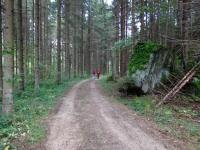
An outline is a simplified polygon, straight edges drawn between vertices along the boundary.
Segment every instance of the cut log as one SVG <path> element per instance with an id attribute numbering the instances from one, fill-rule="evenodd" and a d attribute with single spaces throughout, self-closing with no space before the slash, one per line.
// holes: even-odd
<path id="1" fill-rule="evenodd" d="M 200 67 L 200 62 L 199 62 L 183 77 L 178 83 L 177 85 L 176 83 L 176 85 L 163 99 L 158 105 L 159 106 L 172 98 L 186 85 L 189 81 L 191 81 L 199 69 Z"/>

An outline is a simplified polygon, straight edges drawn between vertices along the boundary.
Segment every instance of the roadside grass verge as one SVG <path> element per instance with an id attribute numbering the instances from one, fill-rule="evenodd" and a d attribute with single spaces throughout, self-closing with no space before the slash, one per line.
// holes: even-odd
<path id="1" fill-rule="evenodd" d="M 64 92 L 70 88 L 75 84 L 81 80 L 82 79 L 76 78 L 78 79 L 74 79 L 71 81 L 65 81 L 60 85 L 56 85 L 54 80 L 45 80 L 47 81 L 41 83 L 39 96 L 35 96 L 34 91 L 34 85 L 32 84 L 28 84 L 24 93 L 20 96 L 19 97 L 16 93 L 14 96 L 14 104 L 15 112 L 9 116 L 5 116 L 0 114 L 0 150 L 9 145 L 9 146 L 11 150 L 13 146 L 13 150 L 17 148 L 13 145 L 12 146 L 13 141 L 22 142 L 18 144 L 26 143 L 33 144 L 34 144 L 40 141 L 45 138 L 45 127 L 42 123 L 46 116 L 47 117 L 54 106 L 59 99 L 58 97 L 64 94 Z M 1 108 L 1 103 L 0 106 Z"/>
<path id="2" fill-rule="evenodd" d="M 188 147 L 189 150 L 192 149 L 200 149 L 200 124 L 197 120 L 197 117 L 199 120 L 200 114 L 200 109 L 199 111 L 195 110 L 193 110 L 191 106 L 184 107 L 182 106 L 168 105 L 164 105 L 160 107 L 159 108 L 155 107 L 156 103 L 152 96 L 148 95 L 139 97 L 135 96 L 136 97 L 121 97 L 115 93 L 117 93 L 117 87 L 116 89 L 117 83 L 115 82 L 108 82 L 105 77 L 100 80 L 100 83 L 102 87 L 106 93 L 113 96 L 114 95 L 116 100 L 121 103 L 125 105 L 129 108 L 135 111 L 140 115 L 144 116 L 149 119 L 156 123 L 158 127 L 160 132 L 164 134 L 169 135 L 176 138 L 181 140 L 187 143 Z"/>

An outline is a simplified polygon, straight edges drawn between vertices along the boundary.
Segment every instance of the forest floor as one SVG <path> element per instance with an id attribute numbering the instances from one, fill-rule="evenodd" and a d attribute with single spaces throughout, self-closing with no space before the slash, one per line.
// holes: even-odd
<path id="1" fill-rule="evenodd" d="M 11 150 L 15 150 L 18 148 L 21 150 L 30 150 L 34 149 L 35 145 L 41 142 L 45 138 L 46 134 L 46 126 L 45 121 L 48 117 L 50 112 L 53 112 L 52 109 L 57 104 L 61 97 L 67 93 L 74 85 L 82 80 L 82 78 L 78 78 L 70 80 L 63 80 L 62 84 L 59 85 L 55 84 L 55 79 L 48 79 L 44 81 L 41 81 L 40 86 L 40 91 L 39 95 L 35 95 L 34 90 L 34 82 L 30 82 L 26 84 L 26 88 L 24 92 L 20 95 L 18 93 L 15 89 L 14 98 L 14 105 L 15 111 L 11 115 L 5 116 L 0 114 L 0 150 L 8 149 Z M 0 101 L 0 109 L 1 107 L 1 103 Z"/>
<path id="2" fill-rule="evenodd" d="M 134 111 L 119 103 L 111 97 L 104 93 L 101 87 L 97 81 L 93 80 L 85 80 L 74 86 L 62 99 L 62 101 L 56 109 L 54 113 L 47 118 L 48 130 L 48 135 L 46 141 L 42 144 L 36 149 L 61 150 L 133 150 L 151 150 L 180 149 L 175 146 L 171 139 L 160 132 L 152 122 L 137 115 Z"/>

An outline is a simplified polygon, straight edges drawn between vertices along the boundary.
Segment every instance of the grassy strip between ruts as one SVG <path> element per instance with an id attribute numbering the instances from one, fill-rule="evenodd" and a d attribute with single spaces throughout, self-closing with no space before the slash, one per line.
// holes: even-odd
<path id="1" fill-rule="evenodd" d="M 149 119 L 154 121 L 158 126 L 159 130 L 163 133 L 181 140 L 188 143 L 188 150 L 193 149 L 200 149 L 200 123 L 193 121 L 192 117 L 193 118 L 197 118 L 200 114 L 200 111 L 195 111 L 190 108 L 191 107 L 173 106 L 165 105 L 159 108 L 155 107 L 155 102 L 152 97 L 147 95 L 147 96 L 129 98 L 116 96 L 115 98 L 121 103 L 132 109 L 138 113 L 140 115 L 144 116 Z M 110 95 L 115 95 L 116 91 L 116 82 L 111 82 L 106 81 L 106 78 L 101 78 L 100 83 L 103 89 Z"/>
<path id="2" fill-rule="evenodd" d="M 6 146 L 11 148 L 8 149 L 16 149 L 14 145 L 10 144 L 13 143 L 11 142 L 16 140 L 20 142 L 26 142 L 32 144 L 36 143 L 45 138 L 45 128 L 43 124 L 41 122 L 44 118 L 48 116 L 49 113 L 55 105 L 58 99 L 59 99 L 58 96 L 63 95 L 65 91 L 72 87 L 75 84 L 81 80 L 82 79 L 76 78 L 78 79 L 74 79 L 71 81 L 66 81 L 64 82 L 60 85 L 56 85 L 54 80 L 45 80 L 47 81 L 41 83 L 39 96 L 35 96 L 34 93 L 34 89 L 33 85 L 29 85 L 27 86 L 25 91 L 21 96 L 17 96 L 17 94 L 15 94 L 15 100 L 14 104 L 15 108 L 15 112 L 11 115 L 10 116 L 6 116 L 0 115 L 0 150 L 5 148 Z"/>

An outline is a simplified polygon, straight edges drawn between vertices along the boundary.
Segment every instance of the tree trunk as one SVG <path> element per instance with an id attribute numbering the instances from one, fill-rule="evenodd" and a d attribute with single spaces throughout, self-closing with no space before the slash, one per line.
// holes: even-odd
<path id="1" fill-rule="evenodd" d="M 39 31 L 40 27 L 38 26 L 40 26 L 39 19 L 40 19 L 39 15 L 40 11 L 39 4 L 39 0 L 35 0 L 35 7 L 36 5 L 35 9 L 36 7 L 35 12 L 35 35 L 36 33 L 35 38 L 36 38 L 35 43 L 35 94 L 38 95 L 39 93 L 40 76 L 40 63 L 39 65 L 40 57 L 39 59 L 40 51 L 39 43 L 40 41 L 40 35 Z"/>
<path id="2" fill-rule="evenodd" d="M 33 55 L 31 56 L 35 56 L 35 50 L 34 52 L 35 42 L 35 2 L 36 1 L 32 0 L 32 49 L 33 49 L 31 54 Z M 31 60 L 31 73 L 34 73 L 35 64 L 34 59 L 34 57 L 32 57 Z"/>
<path id="3" fill-rule="evenodd" d="M 43 36 L 44 35 L 43 28 L 43 10 L 44 12 L 43 7 L 44 7 L 43 4 L 44 1 L 40 0 L 39 3 L 39 10 L 40 8 L 39 15 L 39 50 L 40 48 L 39 54 L 39 58 L 40 74 L 40 78 L 43 79 L 44 77 L 44 66 L 43 68 L 44 64 L 44 48 L 43 41 L 44 43 Z"/>
<path id="4" fill-rule="evenodd" d="M 61 0 L 57 0 L 57 80 L 56 78 L 57 84 L 59 84 L 61 83 Z"/>
<path id="5" fill-rule="evenodd" d="M 14 60 L 14 47 L 13 26 L 13 22 L 14 18 L 13 17 L 14 5 L 14 1 L 12 0 L 6 0 L 5 3 L 5 18 L 6 16 L 5 23 L 5 33 L 4 40 L 5 50 L 6 55 L 4 55 L 4 64 L 3 68 L 4 72 L 3 87 L 3 102 L 2 107 L 3 113 L 8 114 L 13 111 L 13 80 L 14 68 L 13 64 Z"/>
<path id="6" fill-rule="evenodd" d="M 48 18 L 50 14 L 49 5 L 50 7 L 50 0 L 47 0 L 46 11 L 45 10 L 46 14 L 45 20 L 46 36 L 45 40 L 46 42 L 46 59 L 45 57 L 46 62 L 45 67 L 46 65 L 46 77 L 50 78 L 51 62 L 51 48 L 50 33 L 50 23 L 48 22 Z"/>
<path id="7" fill-rule="evenodd" d="M 116 32 L 115 39 L 116 42 L 119 41 L 120 37 L 119 39 L 119 32 L 120 28 L 119 23 L 119 14 L 120 10 L 119 7 L 120 9 L 119 2 L 118 0 L 115 0 L 115 6 L 114 10 L 115 18 L 115 30 L 116 30 L 115 34 Z M 120 58 L 119 60 L 120 55 L 119 51 L 115 51 L 114 54 L 115 52 L 115 57 L 114 55 L 115 61 L 115 68 L 116 72 L 115 70 L 116 76 L 119 76 L 120 72 L 119 68 L 120 64 Z"/>
<path id="8" fill-rule="evenodd" d="M 140 4 L 141 6 L 140 10 L 141 8 L 140 12 L 141 10 L 140 15 L 140 20 L 141 26 L 140 29 L 141 27 L 140 31 L 141 29 L 140 34 L 140 40 L 143 41 L 145 40 L 145 27 L 144 14 L 144 0 L 140 0 Z"/>
<path id="9" fill-rule="evenodd" d="M 136 30 L 135 17 L 135 6 L 136 8 L 135 4 L 135 0 L 132 0 L 132 6 L 131 10 L 132 18 L 132 42 L 134 47 L 135 42 L 136 38 L 135 40 L 136 36 Z"/>
<path id="10" fill-rule="evenodd" d="M 126 8 L 125 10 L 126 4 L 126 0 L 121 0 L 121 23 L 120 21 L 121 27 L 121 40 L 125 40 L 126 22 Z M 126 75 L 126 60 L 127 62 L 126 57 L 126 50 L 122 50 L 120 54 L 120 75 L 121 77 L 125 75 Z"/>
<path id="11" fill-rule="evenodd" d="M 0 0 L 0 101 L 2 101 L 3 91 L 3 75 L 2 60 L 2 0 Z"/>
<path id="12" fill-rule="evenodd" d="M 23 16 L 24 24 L 24 31 L 25 29 L 24 36 L 24 85 L 26 85 L 26 81 L 28 80 L 27 77 L 28 79 L 29 69 L 29 46 L 28 48 L 29 44 L 29 27 L 30 21 L 29 23 L 28 8 L 28 0 L 25 0 L 24 13 L 24 18 Z"/>
<path id="13" fill-rule="evenodd" d="M 80 67 L 80 76 L 83 77 L 84 73 L 83 71 L 84 65 L 83 66 L 84 62 L 83 59 L 84 55 L 83 57 L 84 53 L 84 18 L 85 14 L 84 11 L 85 13 L 84 6 L 84 0 L 82 0 L 82 4 L 80 5 L 82 5 L 81 10 L 81 39 L 80 54 L 80 65 L 79 63 Z"/>
<path id="14" fill-rule="evenodd" d="M 66 3 L 66 17 L 65 15 L 66 23 L 66 53 L 67 57 L 66 60 L 67 58 L 66 63 L 66 70 L 68 79 L 70 79 L 71 75 L 71 62 L 70 47 L 70 27 L 69 23 L 70 11 L 70 1 L 68 0 Z"/>
<path id="15" fill-rule="evenodd" d="M 182 48 L 183 46 L 182 52 L 182 56 L 183 68 L 186 69 L 187 67 L 188 62 L 188 58 L 189 42 L 189 34 L 190 18 L 190 6 L 191 0 L 183 0 L 183 9 L 182 24 Z"/>
<path id="16" fill-rule="evenodd" d="M 77 56 L 78 51 L 77 42 L 77 28 L 78 24 L 77 19 L 78 15 L 77 17 L 78 13 L 77 15 L 77 0 L 74 0 L 74 10 L 73 8 L 74 14 L 73 18 L 74 22 L 74 28 L 73 33 L 74 31 L 73 36 L 73 73 L 74 79 L 77 75 L 77 60 L 78 54 Z"/>
<path id="17" fill-rule="evenodd" d="M 91 73 L 91 0 L 89 0 L 88 16 L 88 26 L 87 41 L 87 46 L 85 56 L 85 64 L 86 72 L 89 76 Z"/>
<path id="18" fill-rule="evenodd" d="M 20 76 L 19 85 L 19 90 L 21 94 L 24 90 L 24 45 L 23 45 L 24 40 L 23 36 L 24 38 L 23 32 L 24 34 L 23 29 L 23 19 L 22 4 L 22 0 L 18 0 L 18 27 L 19 33 L 18 31 L 19 35 L 19 49 L 18 51 L 19 53 L 18 57 L 19 61 L 18 59 L 19 65 L 19 78 Z"/>

